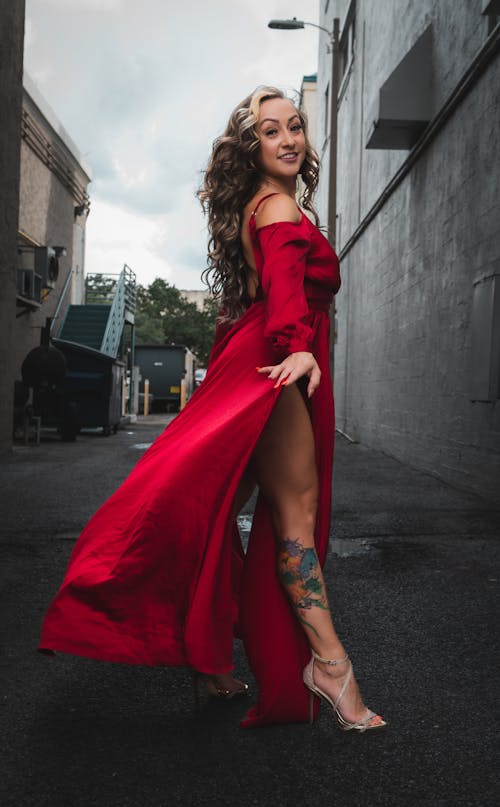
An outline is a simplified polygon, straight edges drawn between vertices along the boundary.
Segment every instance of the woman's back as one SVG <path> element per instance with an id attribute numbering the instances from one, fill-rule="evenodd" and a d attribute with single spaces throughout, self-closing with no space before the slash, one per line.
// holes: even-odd
<path id="1" fill-rule="evenodd" d="M 260 190 L 245 206 L 242 217 L 241 236 L 243 251 L 248 270 L 248 278 L 247 291 L 250 298 L 254 300 L 259 282 L 250 228 L 250 221 L 253 215 L 255 219 L 256 229 L 280 221 L 299 222 L 301 217 L 300 209 L 292 199 L 283 193 L 264 193 Z"/>

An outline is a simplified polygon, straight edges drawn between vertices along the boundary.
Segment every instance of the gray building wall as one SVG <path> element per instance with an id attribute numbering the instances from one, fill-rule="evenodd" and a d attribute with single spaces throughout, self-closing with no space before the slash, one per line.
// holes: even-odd
<path id="1" fill-rule="evenodd" d="M 0 452 L 4 452 L 11 447 L 13 412 L 13 387 L 15 368 L 13 353 L 14 339 L 14 315 L 16 304 L 16 234 L 18 218 L 19 190 L 19 174 L 24 26 L 24 0 L 12 3 L 8 0 L 0 0 L 0 108 L 2 112 L 2 123 L 0 127 L 0 235 L 0 381 L 1 386 L 0 401 Z"/>
<path id="2" fill-rule="evenodd" d="M 28 310 L 18 306 L 14 326 L 14 340 L 13 355 L 15 379 L 21 380 L 21 366 L 26 354 L 40 343 L 40 334 L 47 318 L 54 316 L 69 270 L 73 270 L 70 284 L 65 292 L 53 331 L 56 336 L 69 304 L 83 302 L 84 243 L 85 225 L 88 208 L 87 186 L 90 181 L 90 172 L 77 148 L 29 77 L 24 75 L 22 118 L 18 234 L 18 243 L 26 246 L 35 245 L 59 246 L 65 248 L 66 254 L 59 257 L 59 275 L 54 288 L 42 292 L 42 302 L 38 310 Z"/>
<path id="3" fill-rule="evenodd" d="M 338 326 L 334 381 L 338 427 L 350 436 L 438 476 L 452 484 L 497 498 L 500 480 L 500 413 L 497 359 L 488 328 L 500 328 L 500 230 L 498 141 L 500 69 L 497 45 L 482 72 L 471 69 L 485 43 L 498 42 L 498 26 L 481 13 L 486 2 L 386 0 L 321 2 L 320 24 L 331 30 L 334 16 L 339 16 L 343 32 L 348 9 L 355 19 L 353 51 L 340 87 L 338 106 L 338 153 L 337 248 L 340 255 L 343 285 L 336 301 Z M 366 145 L 380 87 L 430 24 L 432 43 L 432 120 L 439 120 L 445 104 L 468 70 L 472 73 L 470 85 L 421 151 L 369 150 Z M 328 140 L 322 102 L 331 71 L 325 36 L 321 36 L 318 77 L 318 147 L 324 163 L 318 202 L 322 219 L 326 221 Z M 486 290 L 487 302 L 497 306 L 487 323 L 487 305 L 477 303 L 479 286 Z M 491 374 L 490 394 L 480 391 L 478 375 Z M 401 181 L 393 180 L 400 169 Z"/>

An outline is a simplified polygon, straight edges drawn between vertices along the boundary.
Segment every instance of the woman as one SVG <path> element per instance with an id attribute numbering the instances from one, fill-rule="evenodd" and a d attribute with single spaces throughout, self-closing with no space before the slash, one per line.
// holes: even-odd
<path id="1" fill-rule="evenodd" d="M 321 569 L 328 541 L 333 437 L 333 403 L 329 373 L 329 305 L 340 284 L 337 259 L 326 240 L 295 203 L 296 180 L 300 172 L 305 186 L 302 204 L 312 212 L 312 195 L 317 184 L 318 160 L 307 140 L 304 117 L 280 91 L 266 86 L 244 100 L 233 112 L 224 135 L 216 142 L 200 196 L 210 218 L 209 271 L 213 291 L 221 297 L 222 313 L 206 377 L 183 411 L 147 451 L 124 483 L 91 519 L 74 548 L 65 580 L 45 618 L 40 648 L 129 663 L 189 666 L 202 674 L 215 690 L 231 695 L 245 687 L 230 676 L 233 632 L 240 632 L 259 688 L 259 699 L 241 724 L 245 727 L 307 719 L 317 714 L 315 694 L 330 703 L 341 729 L 362 731 L 383 727 L 384 721 L 363 705 L 349 659 L 333 627 Z M 260 491 L 247 553 L 244 562 L 234 519 L 256 483 Z"/>

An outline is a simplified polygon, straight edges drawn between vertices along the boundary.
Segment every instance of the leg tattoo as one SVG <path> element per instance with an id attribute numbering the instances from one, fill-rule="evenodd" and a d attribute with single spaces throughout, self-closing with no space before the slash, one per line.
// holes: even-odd
<path id="1" fill-rule="evenodd" d="M 297 612 L 299 620 L 319 637 L 318 633 L 314 626 L 306 620 L 305 613 L 314 607 L 328 611 L 328 605 L 321 570 L 316 550 L 302 545 L 300 538 L 294 539 L 286 538 L 279 541 L 278 562 L 278 574 Z"/>

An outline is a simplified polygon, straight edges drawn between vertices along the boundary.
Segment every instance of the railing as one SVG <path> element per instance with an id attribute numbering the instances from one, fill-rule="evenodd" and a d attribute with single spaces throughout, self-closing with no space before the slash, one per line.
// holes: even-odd
<path id="1" fill-rule="evenodd" d="M 115 293 L 121 274 L 87 274 L 85 280 L 85 302 L 87 305 L 94 304 L 112 304 Z"/>
<path id="2" fill-rule="evenodd" d="M 50 329 L 52 331 L 59 316 L 59 313 L 67 291 L 69 287 L 73 272 L 73 268 L 69 268 L 67 276 L 60 294 L 58 302 L 52 318 Z"/>
<path id="3" fill-rule="evenodd" d="M 136 299 L 137 295 L 136 290 L 136 276 L 132 269 L 125 263 L 122 272 L 125 284 L 125 311 L 127 320 L 134 325 L 135 319 Z"/>
<path id="4" fill-rule="evenodd" d="M 111 300 L 110 296 L 112 292 L 111 287 L 105 293 L 106 299 L 94 299 L 93 302 L 111 303 L 111 308 L 101 346 L 101 352 L 113 357 L 117 356 L 122 338 L 125 322 L 134 323 L 135 315 L 136 287 L 136 280 L 135 273 L 125 264 L 121 273 L 115 283 Z M 101 275 L 104 285 L 101 284 L 101 296 L 106 284 L 106 280 L 111 276 Z M 90 302 L 88 298 L 86 303 Z"/>

